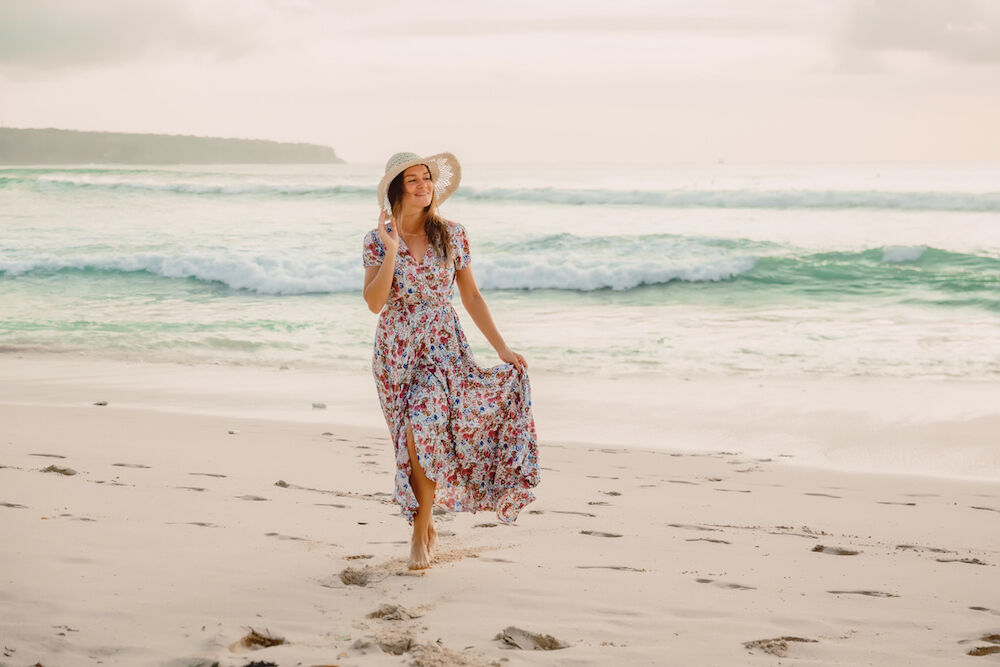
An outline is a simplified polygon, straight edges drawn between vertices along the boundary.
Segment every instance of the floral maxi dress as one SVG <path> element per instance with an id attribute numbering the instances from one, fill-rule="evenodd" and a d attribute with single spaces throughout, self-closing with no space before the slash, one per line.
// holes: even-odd
<path id="1" fill-rule="evenodd" d="M 394 269 L 394 277 L 389 299 L 381 311 L 375 336 L 372 368 L 382 409 L 395 447 L 396 472 L 393 498 L 410 522 L 419 505 L 410 484 L 411 469 L 406 434 L 408 424 L 412 429 L 417 458 L 428 478 L 436 483 L 436 504 L 453 511 L 495 510 L 500 521 L 510 523 L 534 497 L 530 489 L 538 484 L 537 447 L 528 376 L 508 363 L 485 369 L 477 365 L 451 302 L 456 272 L 470 265 L 469 245 L 463 226 L 448 222 L 453 259 L 449 264 L 430 246 L 419 264 L 401 239 Z M 386 253 L 375 228 L 364 237 L 363 265 L 380 266 Z"/>

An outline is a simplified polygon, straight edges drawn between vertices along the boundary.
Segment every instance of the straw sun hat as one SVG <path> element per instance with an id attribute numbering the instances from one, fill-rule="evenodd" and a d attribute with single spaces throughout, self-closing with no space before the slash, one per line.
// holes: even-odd
<path id="1" fill-rule="evenodd" d="M 380 205 L 387 213 L 391 213 L 391 207 L 388 198 L 387 192 L 389 185 L 396 176 L 412 166 L 423 164 L 429 168 L 435 189 L 435 205 L 439 206 L 452 194 L 456 191 L 461 179 L 461 168 L 457 159 L 453 154 L 446 152 L 425 157 L 421 157 L 414 153 L 401 152 L 393 155 L 387 162 L 384 175 L 377 188 L 377 197 Z"/>

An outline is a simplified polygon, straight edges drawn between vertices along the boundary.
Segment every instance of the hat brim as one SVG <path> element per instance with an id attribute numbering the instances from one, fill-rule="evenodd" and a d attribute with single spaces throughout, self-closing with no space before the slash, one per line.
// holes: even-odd
<path id="1" fill-rule="evenodd" d="M 457 190 L 461 179 L 461 166 L 457 159 L 452 153 L 445 152 L 437 154 L 413 159 L 394 166 L 391 170 L 387 171 L 380 182 L 377 189 L 377 196 L 380 207 L 391 214 L 391 207 L 388 200 L 388 188 L 393 179 L 410 167 L 423 164 L 427 166 L 431 173 L 435 189 L 435 205 L 439 206 Z"/>

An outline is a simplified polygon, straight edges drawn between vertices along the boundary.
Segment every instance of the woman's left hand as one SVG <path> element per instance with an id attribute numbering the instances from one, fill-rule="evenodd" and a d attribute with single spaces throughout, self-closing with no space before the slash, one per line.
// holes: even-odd
<path id="1" fill-rule="evenodd" d="M 522 372 L 528 368 L 525 358 L 520 354 L 515 352 L 508 347 L 501 349 L 498 353 L 499 358 L 506 363 L 509 363 L 515 366 L 517 370 Z"/>

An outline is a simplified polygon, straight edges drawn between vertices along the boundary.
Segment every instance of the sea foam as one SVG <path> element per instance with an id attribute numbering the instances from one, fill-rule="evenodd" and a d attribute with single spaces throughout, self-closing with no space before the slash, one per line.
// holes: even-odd
<path id="1" fill-rule="evenodd" d="M 887 246 L 882 249 L 882 261 L 885 263 L 894 263 L 913 262 L 919 260 L 927 249 L 925 246 Z"/>
<path id="2" fill-rule="evenodd" d="M 358 258 L 276 258 L 234 254 L 192 254 L 171 257 L 153 254 L 139 254 L 120 256 L 69 257 L 0 262 L 0 275 L 14 277 L 32 274 L 49 274 L 72 271 L 123 275 L 146 274 L 174 279 L 191 279 L 267 295 L 282 295 L 347 292 L 359 290 L 362 283 L 362 269 Z M 478 285 L 484 289 L 555 289 L 585 291 L 605 289 L 626 290 L 645 285 L 665 284 L 672 281 L 709 282 L 724 280 L 750 270 L 754 262 L 753 258 L 734 258 L 703 261 L 689 260 L 656 264 L 613 261 L 596 266 L 581 262 L 540 257 L 527 259 L 500 258 L 476 260 L 475 267 Z"/>

